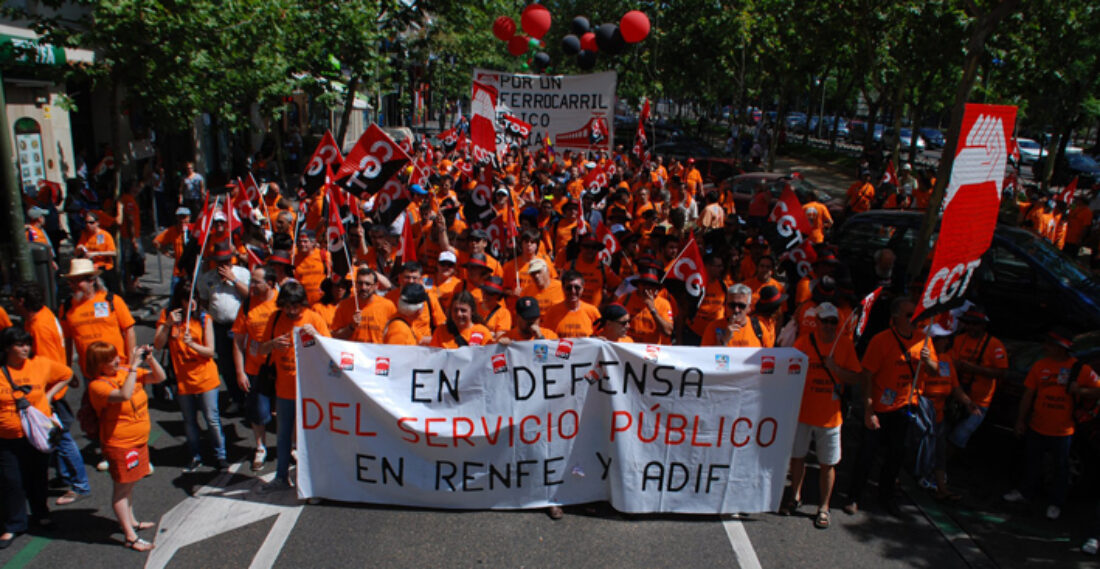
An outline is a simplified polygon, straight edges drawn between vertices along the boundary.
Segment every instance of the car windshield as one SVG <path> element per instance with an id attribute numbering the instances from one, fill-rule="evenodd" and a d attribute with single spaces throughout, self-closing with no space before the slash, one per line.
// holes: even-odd
<path id="1" fill-rule="evenodd" d="M 1066 286 L 1081 289 L 1100 289 L 1100 285 L 1090 274 L 1068 259 L 1057 249 L 1047 241 L 1037 237 L 1025 231 L 1005 231 L 1003 235 L 1025 252 L 1032 256 Z"/>
<path id="2" fill-rule="evenodd" d="M 906 128 L 903 128 L 899 130 L 900 134 L 904 137 L 908 137 L 911 136 L 911 130 Z"/>
<path id="3" fill-rule="evenodd" d="M 1037 142 L 1030 140 L 1025 140 L 1021 139 L 1017 141 L 1020 148 L 1029 149 L 1033 149 L 1037 150 L 1041 147 Z"/>
<path id="4" fill-rule="evenodd" d="M 1083 170 L 1095 170 L 1100 169 L 1100 165 L 1090 156 L 1082 154 L 1067 154 L 1067 160 L 1072 167 Z"/>

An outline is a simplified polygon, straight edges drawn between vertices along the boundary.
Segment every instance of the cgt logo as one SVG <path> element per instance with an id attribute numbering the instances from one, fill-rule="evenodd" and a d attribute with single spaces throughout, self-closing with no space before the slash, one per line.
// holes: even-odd
<path id="1" fill-rule="evenodd" d="M 347 352 L 341 352 L 340 356 L 340 360 L 339 369 L 347 371 L 352 371 L 354 368 L 354 354 Z"/>
<path id="2" fill-rule="evenodd" d="M 500 354 L 496 354 L 491 357 L 491 362 L 493 373 L 497 374 L 504 373 L 508 371 L 506 354 L 502 353 Z"/>
<path id="3" fill-rule="evenodd" d="M 557 358 L 569 359 L 572 351 L 573 345 L 572 340 L 567 339 L 563 339 L 559 341 L 555 354 Z"/>
<path id="4" fill-rule="evenodd" d="M 703 276 L 701 272 L 701 267 L 696 266 L 695 260 L 686 256 L 679 259 L 673 266 L 670 271 L 673 278 L 680 280 L 684 283 L 688 294 L 693 297 L 699 297 L 703 295 Z"/>
<path id="5" fill-rule="evenodd" d="M 390 367 L 390 359 L 387 357 L 380 357 L 376 358 L 375 365 L 375 376 L 388 376 Z"/>
<path id="6" fill-rule="evenodd" d="M 775 370 L 775 356 L 762 356 L 761 359 L 760 373 L 765 375 L 769 375 L 774 374 Z"/>
<path id="7" fill-rule="evenodd" d="M 923 309 L 929 309 L 939 304 L 944 304 L 965 292 L 975 269 L 980 265 L 982 259 L 978 258 L 967 263 L 959 263 L 952 267 L 941 267 L 929 280 L 921 300 Z"/>
<path id="8" fill-rule="evenodd" d="M 791 357 L 788 362 L 788 368 L 787 373 L 790 375 L 796 375 L 802 372 L 802 363 L 800 359 L 796 357 Z"/>
<path id="9" fill-rule="evenodd" d="M 660 351 L 660 347 L 655 345 L 646 345 L 645 349 L 644 360 L 651 362 L 657 362 L 659 355 Z"/>

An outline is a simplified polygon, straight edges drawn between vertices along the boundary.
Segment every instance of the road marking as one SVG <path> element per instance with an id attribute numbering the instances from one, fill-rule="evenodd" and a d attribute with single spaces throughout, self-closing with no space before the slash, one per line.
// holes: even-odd
<path id="1" fill-rule="evenodd" d="M 258 487 L 274 478 L 274 471 L 260 478 L 250 478 L 225 486 L 244 463 L 234 463 L 227 472 L 222 473 L 209 484 L 199 488 L 193 496 L 182 501 L 161 517 L 155 542 L 157 546 L 151 553 L 145 565 L 146 569 L 164 569 L 181 548 L 277 515 L 276 521 L 250 564 L 252 569 L 269 569 L 277 559 L 286 540 L 293 529 L 304 505 L 293 490 L 264 495 L 254 492 Z"/>
<path id="2" fill-rule="evenodd" d="M 761 565 L 749 538 L 740 519 L 730 516 L 724 518 L 722 523 L 733 550 L 734 555 L 740 569 L 762 569 Z"/>
<path id="3" fill-rule="evenodd" d="M 41 537 L 34 537 L 17 553 L 6 563 L 0 569 L 20 569 L 25 566 L 53 540 Z"/>

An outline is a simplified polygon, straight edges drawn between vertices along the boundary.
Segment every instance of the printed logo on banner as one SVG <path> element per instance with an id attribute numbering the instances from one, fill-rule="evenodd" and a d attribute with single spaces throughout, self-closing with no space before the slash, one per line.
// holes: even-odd
<path id="1" fill-rule="evenodd" d="M 354 355 L 349 352 L 341 352 L 340 356 L 340 360 L 339 369 L 347 371 L 352 371 L 354 368 Z"/>
<path id="2" fill-rule="evenodd" d="M 493 371 L 496 374 L 504 373 L 508 371 L 506 354 L 502 353 L 500 354 L 496 354 L 491 357 L 491 363 Z"/>
<path id="3" fill-rule="evenodd" d="M 602 371 L 602 367 L 597 367 L 590 370 L 586 373 L 584 377 L 590 384 L 594 384 L 598 382 L 601 378 L 603 374 Z"/>
<path id="4" fill-rule="evenodd" d="M 377 357 L 375 363 L 375 376 L 388 376 L 390 367 L 390 359 L 387 357 Z"/>
<path id="5" fill-rule="evenodd" d="M 762 356 L 760 370 L 761 374 L 769 375 L 774 373 L 775 369 L 775 358 L 772 356 Z"/>
<path id="6" fill-rule="evenodd" d="M 659 355 L 660 347 L 655 345 L 647 345 L 645 348 L 645 353 L 644 360 L 652 362 L 657 362 Z"/>
<path id="7" fill-rule="evenodd" d="M 573 345 L 573 341 L 566 339 L 561 339 L 558 344 L 556 352 L 556 357 L 564 359 L 569 359 L 572 351 Z"/>
<path id="8" fill-rule="evenodd" d="M 302 329 L 299 331 L 301 343 L 303 347 L 309 347 L 315 345 L 316 343 L 314 336 L 304 329 Z"/>
<path id="9" fill-rule="evenodd" d="M 544 344 L 534 344 L 532 348 L 534 360 L 538 363 L 544 363 L 548 361 L 549 349 L 548 345 Z"/>
<path id="10" fill-rule="evenodd" d="M 788 369 L 787 373 L 791 375 L 795 375 L 801 373 L 802 367 L 802 363 L 800 359 L 796 357 L 791 357 L 788 362 Z"/>
<path id="11" fill-rule="evenodd" d="M 716 369 L 721 370 L 728 370 L 730 365 L 730 359 L 728 355 L 724 354 L 715 354 L 715 361 Z"/>

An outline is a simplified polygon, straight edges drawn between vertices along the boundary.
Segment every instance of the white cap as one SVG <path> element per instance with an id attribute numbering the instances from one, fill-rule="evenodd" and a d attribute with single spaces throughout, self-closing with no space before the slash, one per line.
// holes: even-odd
<path id="1" fill-rule="evenodd" d="M 839 312 L 836 306 L 828 302 L 822 302 L 815 307 L 816 315 L 818 319 L 833 318 L 839 318 Z"/>
<path id="2" fill-rule="evenodd" d="M 227 217 L 226 217 L 225 213 L 219 210 L 219 211 L 215 212 L 212 218 L 214 222 L 215 221 L 227 221 Z"/>
<path id="3" fill-rule="evenodd" d="M 450 251 L 442 251 L 439 255 L 438 262 L 448 262 L 457 263 L 457 259 L 455 254 Z"/>
<path id="4" fill-rule="evenodd" d="M 537 272 L 547 268 L 545 261 L 540 258 L 535 258 L 529 262 L 527 271 L 529 274 Z"/>

